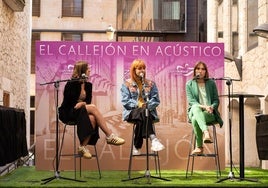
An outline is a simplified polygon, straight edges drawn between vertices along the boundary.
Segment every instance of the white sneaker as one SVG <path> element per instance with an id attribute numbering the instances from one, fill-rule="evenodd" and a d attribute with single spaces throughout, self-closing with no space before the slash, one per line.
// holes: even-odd
<path id="1" fill-rule="evenodd" d="M 141 153 L 139 149 L 137 149 L 134 145 L 133 148 L 132 155 L 140 155 Z"/>
<path id="2" fill-rule="evenodd" d="M 160 144 L 160 141 L 156 138 L 155 137 L 152 141 L 151 148 L 151 150 L 157 152 L 155 151 L 160 151 L 166 148 L 164 146 L 161 142 Z"/>

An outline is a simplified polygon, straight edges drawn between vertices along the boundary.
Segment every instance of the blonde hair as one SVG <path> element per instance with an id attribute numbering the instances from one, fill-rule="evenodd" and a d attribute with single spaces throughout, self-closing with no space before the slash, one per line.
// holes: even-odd
<path id="1" fill-rule="evenodd" d="M 81 60 L 79 62 L 78 60 L 75 64 L 72 76 L 72 78 L 79 78 L 83 75 L 81 74 L 86 74 L 86 72 L 88 69 L 88 62 Z"/>

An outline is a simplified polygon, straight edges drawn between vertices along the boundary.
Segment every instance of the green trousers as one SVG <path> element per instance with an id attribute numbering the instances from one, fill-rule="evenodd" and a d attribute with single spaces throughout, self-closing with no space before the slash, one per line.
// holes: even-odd
<path id="1" fill-rule="evenodd" d="M 208 129 L 207 125 L 211 123 L 215 122 L 215 118 L 214 114 L 211 114 L 206 111 L 204 111 L 198 106 L 200 105 L 193 105 L 191 108 L 189 115 L 190 120 L 193 127 L 194 133 L 196 137 L 196 146 L 198 147 L 202 147 L 203 143 L 203 132 Z"/>

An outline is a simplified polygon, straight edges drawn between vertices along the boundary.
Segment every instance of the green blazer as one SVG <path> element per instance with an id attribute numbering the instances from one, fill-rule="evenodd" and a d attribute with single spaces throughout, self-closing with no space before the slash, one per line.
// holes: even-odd
<path id="1" fill-rule="evenodd" d="M 207 105 L 211 105 L 214 109 L 214 113 L 216 121 L 219 123 L 220 127 L 222 127 L 223 123 L 223 121 L 218 110 L 219 104 L 220 103 L 218 93 L 217 87 L 215 81 L 211 79 L 207 79 L 205 82 L 205 86 L 207 95 L 207 100 L 209 104 Z M 186 84 L 186 94 L 188 103 L 188 107 L 187 112 L 189 120 L 189 113 L 192 106 L 192 105 L 196 104 L 200 104 L 199 101 L 199 94 L 197 82 L 196 80 L 192 79 L 193 80 L 189 80 Z"/>

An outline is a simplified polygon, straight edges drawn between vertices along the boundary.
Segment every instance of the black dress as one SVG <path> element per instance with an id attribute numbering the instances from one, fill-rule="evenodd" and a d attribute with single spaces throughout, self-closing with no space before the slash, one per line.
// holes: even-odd
<path id="1" fill-rule="evenodd" d="M 97 126 L 95 130 L 93 127 L 88 116 L 87 110 L 84 106 L 79 109 L 74 109 L 74 107 L 77 103 L 78 102 L 81 90 L 81 86 L 82 82 L 76 80 L 72 81 L 68 81 L 65 86 L 63 95 L 63 100 L 61 105 L 59 108 L 59 118 L 62 122 L 67 124 L 71 122 L 77 124 L 77 133 L 80 143 L 81 144 L 86 137 L 91 136 L 89 141 L 88 144 L 91 145 L 95 145 L 97 141 L 99 138 L 99 131 Z M 83 101 L 89 104 L 91 103 L 92 95 L 92 83 L 88 82 L 85 82 L 86 99 Z"/>

